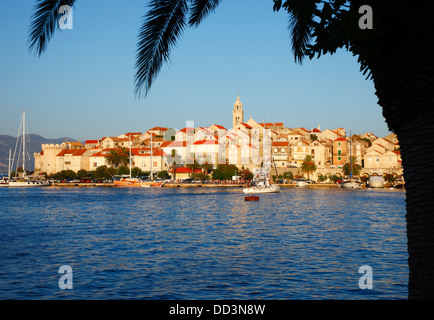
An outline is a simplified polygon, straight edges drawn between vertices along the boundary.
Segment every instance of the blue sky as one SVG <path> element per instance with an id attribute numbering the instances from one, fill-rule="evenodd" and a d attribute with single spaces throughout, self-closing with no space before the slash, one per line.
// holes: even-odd
<path id="1" fill-rule="evenodd" d="M 137 36 L 148 0 L 78 0 L 73 12 L 73 29 L 57 31 L 49 44 L 47 51 L 39 58 L 28 51 L 27 42 L 30 20 L 35 0 L 10 1 L 0 0 L 0 112 L 2 121 L 0 134 L 17 135 L 21 112 L 25 108 L 31 132 L 47 138 L 70 137 L 78 139 L 96 139 L 106 136 L 115 136 L 128 132 L 145 131 L 154 126 L 184 128 L 186 121 L 194 121 L 196 126 L 220 124 L 228 128 L 232 127 L 232 110 L 238 91 L 244 108 L 245 122 L 252 116 L 256 121 L 283 122 L 289 128 L 301 126 L 311 129 L 321 124 L 321 129 L 342 127 L 355 133 L 373 132 L 382 137 L 389 133 L 376 97 L 373 83 L 360 73 L 357 58 L 344 50 L 313 60 L 305 60 L 302 66 L 294 62 L 288 30 L 288 18 L 284 11 L 274 13 L 272 0 L 226 0 L 197 28 L 187 28 L 177 46 L 171 53 L 171 62 L 163 67 L 147 97 L 138 100 L 134 95 L 134 70 Z"/>

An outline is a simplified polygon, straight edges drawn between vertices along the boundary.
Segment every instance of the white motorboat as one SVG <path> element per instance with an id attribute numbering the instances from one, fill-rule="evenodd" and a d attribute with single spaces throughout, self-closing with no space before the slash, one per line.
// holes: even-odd
<path id="1" fill-rule="evenodd" d="M 280 191 L 280 186 L 279 186 L 275 184 L 271 184 L 267 181 L 259 181 L 254 185 L 249 187 L 245 187 L 243 188 L 243 192 L 247 194 L 253 194 L 272 193 L 279 193 Z"/>
<path id="2" fill-rule="evenodd" d="M 297 181 L 296 179 L 295 185 L 298 187 L 304 187 L 308 186 L 309 183 L 308 183 L 306 179 L 298 179 Z"/>
<path id="3" fill-rule="evenodd" d="M 380 188 L 384 187 L 384 180 L 382 176 L 370 176 L 368 182 L 368 186 L 371 188 Z"/>
<path id="4" fill-rule="evenodd" d="M 350 179 L 342 181 L 341 186 L 343 188 L 362 188 L 362 184 L 361 181 L 356 180 L 352 179 Z"/>

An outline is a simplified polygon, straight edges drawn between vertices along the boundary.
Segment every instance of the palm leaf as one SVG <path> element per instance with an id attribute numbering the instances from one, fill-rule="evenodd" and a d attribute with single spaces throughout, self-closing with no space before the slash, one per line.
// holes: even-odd
<path id="1" fill-rule="evenodd" d="M 61 15 L 58 10 L 63 6 L 66 5 L 73 7 L 76 0 L 38 0 L 35 6 L 35 11 L 31 19 L 31 24 L 28 42 L 30 50 L 35 50 L 36 54 L 40 56 L 45 50 L 48 44 L 48 43 L 58 26 L 58 21 Z"/>
<path id="2" fill-rule="evenodd" d="M 151 8 L 145 16 L 143 25 L 139 31 L 138 40 L 138 46 L 136 60 L 135 93 L 139 98 L 144 88 L 146 95 L 150 87 L 153 80 L 161 69 L 162 63 L 168 61 L 171 47 L 176 44 L 177 39 L 179 38 L 186 24 L 186 16 L 188 12 L 188 0 L 152 0 L 150 6 Z"/>
<path id="3" fill-rule="evenodd" d="M 318 0 L 288 0 L 283 5 L 289 14 L 289 29 L 291 33 L 292 49 L 294 53 L 295 61 L 301 64 L 304 57 L 306 56 L 307 48 L 312 37 L 311 30 L 314 22 L 313 20 L 314 14 Z M 280 8 L 278 4 L 276 8 Z"/>
<path id="4" fill-rule="evenodd" d="M 195 26 L 197 27 L 206 16 L 210 13 L 215 10 L 215 9 L 221 1 L 222 0 L 194 0 L 192 4 L 191 10 L 191 14 L 189 22 L 190 27 L 191 26 Z"/>

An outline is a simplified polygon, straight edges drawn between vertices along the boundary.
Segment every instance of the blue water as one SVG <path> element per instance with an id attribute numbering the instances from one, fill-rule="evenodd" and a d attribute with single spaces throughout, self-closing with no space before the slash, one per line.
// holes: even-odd
<path id="1" fill-rule="evenodd" d="M 260 202 L 246 202 L 240 188 L 143 188 L 77 187 L 65 188 L 48 187 L 32 189 L 16 189 L 0 188 L 0 299 L 305 299 L 407 299 L 408 275 L 405 216 L 405 190 L 371 189 L 346 190 L 335 188 L 283 188 L 280 194 L 260 195 Z M 73 289 L 59 289 L 59 268 L 62 264 L 72 267 Z M 373 290 L 359 288 L 359 280 L 362 274 L 358 272 L 361 265 L 369 265 L 372 269 Z"/>

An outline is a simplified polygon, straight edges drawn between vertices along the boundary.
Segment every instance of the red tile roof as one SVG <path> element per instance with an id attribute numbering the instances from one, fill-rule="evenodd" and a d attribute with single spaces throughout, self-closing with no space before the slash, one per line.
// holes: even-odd
<path id="1" fill-rule="evenodd" d="M 189 144 L 188 143 L 187 141 L 164 141 L 160 146 L 160 148 L 166 148 L 170 147 L 174 148 L 179 147 L 185 147 Z"/>
<path id="2" fill-rule="evenodd" d="M 288 146 L 289 144 L 289 142 L 285 141 L 287 142 L 281 141 L 280 142 L 278 141 L 274 142 L 272 142 L 272 146 Z"/>
<path id="3" fill-rule="evenodd" d="M 342 137 L 338 138 L 333 141 L 346 141 L 346 138 Z"/>
<path id="4" fill-rule="evenodd" d="M 88 149 L 65 149 L 61 151 L 57 156 L 64 156 L 68 154 L 74 156 L 80 156 L 84 154 L 87 150 Z"/>
<path id="5" fill-rule="evenodd" d="M 242 123 L 240 124 L 249 129 L 251 129 L 253 128 L 249 125 L 245 123 Z"/>
<path id="6" fill-rule="evenodd" d="M 213 125 L 215 126 L 219 129 L 225 129 L 226 131 L 226 128 L 220 125 Z"/>
<path id="7" fill-rule="evenodd" d="M 180 167 L 178 168 L 176 168 L 175 173 L 193 173 L 193 169 L 192 168 Z M 195 168 L 194 173 L 199 173 L 203 171 L 200 169 L 196 169 Z M 173 173 L 173 170 L 172 171 Z"/>
<path id="8" fill-rule="evenodd" d="M 149 131 L 153 130 L 166 131 L 168 130 L 168 128 L 162 127 L 154 127 L 154 128 L 147 130 Z"/>
<path id="9" fill-rule="evenodd" d="M 218 141 L 216 140 L 199 140 L 192 143 L 195 145 L 214 145 L 218 144 Z"/>

